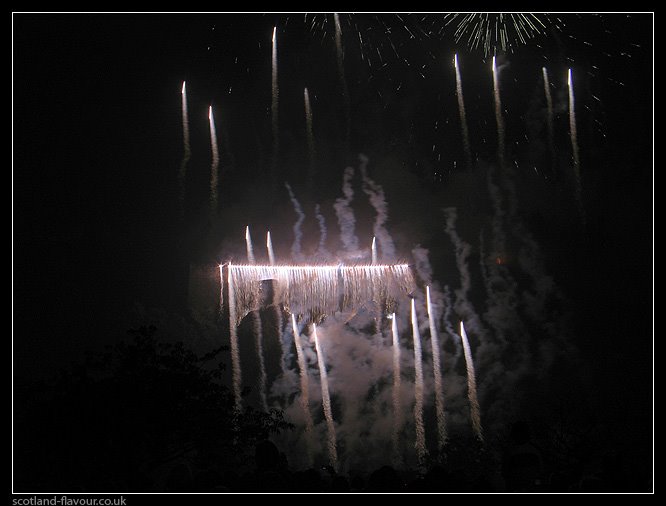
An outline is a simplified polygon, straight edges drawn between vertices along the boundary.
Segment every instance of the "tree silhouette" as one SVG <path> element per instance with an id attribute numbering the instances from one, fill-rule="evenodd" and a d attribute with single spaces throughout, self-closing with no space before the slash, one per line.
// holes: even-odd
<path id="1" fill-rule="evenodd" d="M 200 357 L 181 343 L 159 342 L 155 326 L 129 330 L 131 341 L 120 343 L 88 358 L 85 363 L 61 372 L 59 378 L 52 382 L 39 382 L 15 392 L 21 406 L 15 410 L 15 488 L 33 491 L 121 491 L 167 489 L 192 490 L 194 481 L 186 476 L 204 472 L 220 476 L 252 466 L 255 443 L 292 426 L 283 419 L 282 411 L 259 412 L 250 408 L 236 413 L 232 394 L 220 380 L 224 366 L 217 358 L 224 347 Z"/>

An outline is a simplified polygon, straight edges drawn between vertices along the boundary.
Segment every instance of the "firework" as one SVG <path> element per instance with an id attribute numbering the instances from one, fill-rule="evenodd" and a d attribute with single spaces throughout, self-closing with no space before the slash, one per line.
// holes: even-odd
<path id="1" fill-rule="evenodd" d="M 446 443 L 447 436 L 444 406 L 444 399 L 442 385 L 442 378 L 440 356 L 440 347 L 433 306 L 430 293 L 430 287 L 426 286 L 426 298 L 432 350 L 435 396 L 435 401 L 437 425 L 438 443 L 438 448 L 441 450 Z"/>
<path id="2" fill-rule="evenodd" d="M 317 356 L 318 364 L 320 373 L 322 396 L 323 407 L 326 421 L 328 437 L 328 449 L 330 464 L 335 472 L 338 466 L 337 457 L 337 448 L 335 427 L 332 413 L 328 379 L 324 356 L 320 341 L 317 334 L 316 324 L 313 324 L 313 334 Z"/>
<path id="3" fill-rule="evenodd" d="M 451 25 L 455 28 L 454 37 L 456 43 L 464 42 L 471 50 L 482 49 L 486 56 L 491 53 L 495 54 L 500 50 L 504 52 L 513 52 L 517 46 L 526 44 L 532 39 L 544 33 L 550 21 L 547 15 L 543 14 L 523 13 L 449 13 L 443 17 L 444 27 Z"/>
<path id="4" fill-rule="evenodd" d="M 414 348 L 415 378 L 415 395 L 414 414 L 416 437 L 415 446 L 420 466 L 424 465 L 427 452 L 425 438 L 425 430 L 423 416 L 424 388 L 423 379 L 423 367 L 421 341 L 416 313 L 415 300 L 411 298 L 411 318 Z"/>

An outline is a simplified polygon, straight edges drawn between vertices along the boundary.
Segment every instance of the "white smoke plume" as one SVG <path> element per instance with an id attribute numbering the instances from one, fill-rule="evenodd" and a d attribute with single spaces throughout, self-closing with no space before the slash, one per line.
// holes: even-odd
<path id="1" fill-rule="evenodd" d="M 293 261 L 302 262 L 304 258 L 301 248 L 302 236 L 302 224 L 305 219 L 305 215 L 300 204 L 288 183 L 284 183 L 286 187 L 295 212 L 298 217 L 293 227 L 294 235 L 294 241 L 291 248 Z"/>
<path id="2" fill-rule="evenodd" d="M 334 208 L 336 213 L 340 229 L 340 238 L 346 252 L 352 254 L 357 254 L 359 247 L 359 242 L 355 232 L 355 224 L 356 222 L 353 210 L 350 205 L 353 199 L 354 194 L 352 186 L 352 181 L 354 174 L 354 168 L 348 167 L 344 170 L 342 191 L 344 196 L 337 199 L 334 204 Z"/>

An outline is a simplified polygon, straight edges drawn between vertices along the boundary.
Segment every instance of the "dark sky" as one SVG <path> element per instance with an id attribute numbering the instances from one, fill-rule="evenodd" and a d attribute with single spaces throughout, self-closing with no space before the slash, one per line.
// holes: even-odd
<path id="1" fill-rule="evenodd" d="M 306 204 L 330 205 L 339 194 L 342 171 L 362 151 L 374 161 L 373 178 L 385 186 L 392 220 L 389 225 L 406 257 L 415 243 L 431 249 L 435 275 L 455 276 L 451 246 L 444 234 L 440 207 L 460 206 L 461 230 L 475 225 L 474 212 L 485 212 L 475 195 L 486 191 L 483 180 L 464 173 L 451 55 L 459 51 L 473 150 L 480 160 L 494 161 L 495 133 L 489 60 L 481 51 L 454 44 L 452 34 L 411 37 L 394 15 L 354 19 L 367 42 L 362 56 L 354 28 L 343 23 L 346 73 L 352 104 L 352 133 L 349 152 L 345 149 L 343 112 L 331 19 L 324 31 L 305 28 L 302 14 L 17 14 L 13 15 L 13 329 L 14 375 L 28 377 L 54 370 L 89 349 L 123 336 L 135 305 L 186 316 L 188 265 L 214 263 L 243 253 L 243 227 L 249 223 L 260 236 L 267 227 L 276 231 L 278 252 L 287 253 L 294 216 L 282 183 L 289 181 Z M 518 167 L 523 217 L 542 247 L 547 268 L 574 303 L 576 345 L 601 383 L 599 403 L 618 403 L 611 411 L 647 437 L 651 426 L 653 315 L 653 66 L 653 19 L 650 14 L 562 15 L 562 26 L 499 55 L 509 150 Z M 543 138 L 528 138 L 531 104 L 539 100 L 541 66 L 551 71 L 558 116 L 557 152 L 569 153 L 565 78 L 567 66 L 574 68 L 584 200 L 588 219 L 585 231 L 577 225 L 567 177 L 549 181 L 532 166 L 544 162 Z M 270 37 L 273 25 L 278 25 L 280 56 L 280 156 L 276 187 L 271 187 Z M 207 189 L 210 159 L 207 108 L 214 105 L 221 152 L 220 218 L 211 225 L 207 216 Z M 187 80 L 192 151 L 188 174 L 185 221 L 179 219 L 177 173 L 182 158 L 181 81 Z M 311 89 L 319 165 L 313 193 L 306 184 L 307 158 L 302 99 L 304 85 Z M 434 32 L 444 26 L 439 16 L 405 18 L 408 28 Z"/>

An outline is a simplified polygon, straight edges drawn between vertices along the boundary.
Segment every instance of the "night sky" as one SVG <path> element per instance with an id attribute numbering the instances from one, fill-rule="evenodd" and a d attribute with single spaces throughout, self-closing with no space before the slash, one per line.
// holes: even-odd
<path id="1" fill-rule="evenodd" d="M 124 337 L 128 328 L 154 323 L 171 339 L 194 323 L 191 276 L 229 260 L 245 260 L 244 226 L 251 227 L 258 256 L 263 261 L 263 234 L 270 228 L 278 258 L 289 257 L 296 217 L 284 184 L 289 182 L 306 213 L 303 247 L 306 256 L 316 249 L 319 233 L 312 209 L 319 203 L 329 226 L 328 250 L 341 251 L 333 202 L 340 196 L 344 167 L 357 166 L 359 153 L 368 156 L 370 176 L 384 188 L 389 211 L 388 227 L 401 260 L 410 262 L 413 247 L 428 249 L 435 282 L 455 290 L 460 282 L 453 246 L 445 230 L 444 208 L 457 207 L 459 236 L 472 245 L 470 268 L 477 271 L 471 295 L 482 313 L 485 294 L 479 273 L 481 230 L 488 254 L 493 211 L 485 176 L 496 163 L 496 135 L 490 54 L 458 41 L 441 14 L 342 14 L 344 69 L 349 94 L 350 134 L 346 139 L 346 106 L 339 77 L 332 15 L 276 14 L 13 14 L 13 169 L 12 173 L 13 277 L 13 375 L 18 382 L 44 377 Z M 585 402 L 604 419 L 610 446 L 624 450 L 647 473 L 652 459 L 653 385 L 653 18 L 651 14 L 551 14 L 540 33 L 507 51 L 497 50 L 508 164 L 512 167 L 517 215 L 538 248 L 544 270 L 563 294 L 570 317 L 564 339 L 575 351 L 575 361 L 552 376 L 558 392 L 585 384 Z M 566 73 L 570 67 L 574 76 L 584 224 L 577 212 L 569 136 Z M 219 210 L 212 221 L 209 212 L 210 142 L 207 106 L 213 104 L 220 150 Z M 182 158 L 181 86 L 187 82 L 192 157 L 187 168 L 184 215 L 179 206 L 178 173 Z M 271 33 L 277 25 L 279 62 L 279 152 L 274 166 L 271 127 Z M 453 54 L 459 53 L 474 169 L 466 167 L 460 131 Z M 361 248 L 370 248 L 374 212 L 359 187 L 353 204 Z M 542 66 L 548 69 L 554 101 L 556 164 L 550 158 L 545 127 Z M 302 88 L 308 87 L 312 103 L 316 157 L 314 175 L 310 176 Z M 529 282 L 520 274 L 518 249 L 509 247 L 496 255 L 513 272 L 520 288 Z"/>

